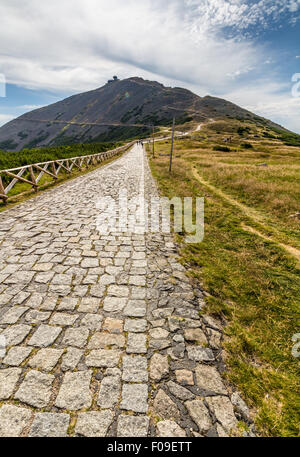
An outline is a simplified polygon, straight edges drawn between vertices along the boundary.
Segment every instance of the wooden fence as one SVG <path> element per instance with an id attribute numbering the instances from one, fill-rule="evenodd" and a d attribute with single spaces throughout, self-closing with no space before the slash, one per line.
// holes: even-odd
<path id="1" fill-rule="evenodd" d="M 59 173 L 63 171 L 70 174 L 73 169 L 81 170 L 99 164 L 104 161 L 125 150 L 135 143 L 134 141 L 130 143 L 112 150 L 96 154 L 65 159 L 60 159 L 46 162 L 27 165 L 17 168 L 2 170 L 0 170 L 0 197 L 5 205 L 10 198 L 8 194 L 18 182 L 29 184 L 37 193 L 39 186 L 39 182 L 44 174 L 45 174 L 57 181 Z M 6 177 L 5 182 L 1 177 Z M 7 183 L 7 177 L 9 178 L 9 182 Z"/>

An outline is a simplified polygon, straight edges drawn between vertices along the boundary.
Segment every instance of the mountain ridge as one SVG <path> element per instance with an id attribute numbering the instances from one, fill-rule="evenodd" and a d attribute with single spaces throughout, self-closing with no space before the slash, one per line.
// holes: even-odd
<path id="1" fill-rule="evenodd" d="M 226 100 L 208 95 L 204 97 L 200 97 L 187 89 L 179 87 L 167 87 L 156 81 L 151 81 L 138 77 L 133 77 L 122 80 L 113 80 L 99 88 L 73 95 L 50 105 L 28 112 L 0 127 L 0 148 L 9 151 L 18 151 L 27 148 L 107 141 L 116 141 L 131 138 L 137 136 L 146 136 L 149 132 L 149 126 L 170 125 L 175 114 L 178 124 L 193 120 L 201 122 L 211 118 L 222 118 L 227 117 L 257 122 L 269 127 L 284 128 L 268 120 L 254 114 Z M 137 127 L 136 124 L 142 124 L 146 127 Z"/>

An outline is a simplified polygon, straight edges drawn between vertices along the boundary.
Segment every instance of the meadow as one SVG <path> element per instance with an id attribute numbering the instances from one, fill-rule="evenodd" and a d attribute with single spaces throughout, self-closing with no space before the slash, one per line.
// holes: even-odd
<path id="1" fill-rule="evenodd" d="M 237 386 L 250 407 L 259 433 L 264 436 L 300 436 L 300 379 L 299 360 L 292 355 L 292 335 L 299 333 L 300 315 L 300 147 L 288 146 L 286 140 L 277 132 L 254 124 L 230 120 L 209 123 L 199 131 L 175 142 L 172 175 L 168 171 L 170 141 L 163 141 L 156 144 L 156 155 L 154 160 L 149 150 L 149 157 L 152 170 L 162 194 L 169 196 L 205 196 L 205 236 L 203 242 L 196 244 L 184 244 L 183 236 L 177 235 L 181 248 L 181 261 L 189 267 L 191 277 L 202 286 L 207 296 L 207 312 L 221 317 L 226 323 L 223 355 L 228 368 L 227 375 L 228 381 Z"/>

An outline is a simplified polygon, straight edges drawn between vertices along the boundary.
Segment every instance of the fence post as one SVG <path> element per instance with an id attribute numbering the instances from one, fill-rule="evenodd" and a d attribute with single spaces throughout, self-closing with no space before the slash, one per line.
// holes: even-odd
<path id="1" fill-rule="evenodd" d="M 0 178 L 0 195 L 1 193 L 0 199 L 1 197 L 5 206 L 7 204 L 7 200 L 8 198 L 5 193 L 5 191 L 2 180 L 1 175 Z"/>
<path id="2" fill-rule="evenodd" d="M 32 185 L 34 189 L 35 192 L 39 191 L 38 190 L 38 185 L 37 185 L 35 176 L 33 170 L 32 166 L 31 165 L 29 168 L 30 178 L 31 176 Z"/>
<path id="3" fill-rule="evenodd" d="M 57 174 L 54 162 L 51 163 L 52 172 L 56 177 L 57 180 Z"/>

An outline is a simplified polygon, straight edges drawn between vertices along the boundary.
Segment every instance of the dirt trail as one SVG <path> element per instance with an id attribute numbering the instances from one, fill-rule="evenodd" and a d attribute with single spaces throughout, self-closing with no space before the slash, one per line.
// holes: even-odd
<path id="1" fill-rule="evenodd" d="M 195 168 L 193 168 L 192 173 L 196 180 L 208 188 L 217 195 L 242 211 L 244 215 L 251 219 L 257 224 L 263 224 L 266 228 L 266 224 L 264 216 L 254 209 L 247 206 L 241 203 L 236 200 L 201 177 Z M 273 242 L 277 244 L 281 247 L 287 252 L 294 257 L 300 262 L 300 250 L 294 247 L 280 241 L 271 236 L 268 236 L 262 233 L 258 230 L 243 224 L 242 228 L 247 231 L 257 235 L 266 240 Z M 284 236 L 280 232 L 272 227 L 269 229 L 273 232 L 277 232 L 278 237 Z"/>

